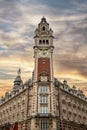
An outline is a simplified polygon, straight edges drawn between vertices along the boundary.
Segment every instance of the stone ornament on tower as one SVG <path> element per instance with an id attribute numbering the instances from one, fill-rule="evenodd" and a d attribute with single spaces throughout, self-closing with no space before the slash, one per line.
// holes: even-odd
<path id="1" fill-rule="evenodd" d="M 19 68 L 17 72 L 19 76 L 21 73 L 21 69 Z"/>

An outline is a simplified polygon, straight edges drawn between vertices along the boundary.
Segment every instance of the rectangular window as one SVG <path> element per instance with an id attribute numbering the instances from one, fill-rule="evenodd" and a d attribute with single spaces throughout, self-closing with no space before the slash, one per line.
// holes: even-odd
<path id="1" fill-rule="evenodd" d="M 48 113 L 48 106 L 41 106 L 40 109 L 40 113 Z"/>
<path id="2" fill-rule="evenodd" d="M 40 99 L 40 103 L 48 103 L 48 96 L 41 96 Z"/>
<path id="3" fill-rule="evenodd" d="M 43 93 L 48 93 L 48 86 L 40 86 L 40 91 L 38 92 Z"/>
<path id="4" fill-rule="evenodd" d="M 47 120 L 41 120 L 40 125 L 40 130 L 48 130 L 48 125 Z"/>

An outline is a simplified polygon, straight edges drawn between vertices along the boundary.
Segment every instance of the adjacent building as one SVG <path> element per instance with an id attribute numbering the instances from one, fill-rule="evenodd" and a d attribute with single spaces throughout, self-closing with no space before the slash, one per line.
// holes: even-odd
<path id="1" fill-rule="evenodd" d="M 71 89 L 67 83 L 64 79 L 63 83 L 54 77 L 53 60 L 53 53 L 54 49 L 53 38 L 54 40 L 53 32 L 51 28 L 49 28 L 49 24 L 47 22 L 45 17 L 43 17 L 38 25 L 37 29 L 35 30 L 35 34 L 34 38 L 35 42 L 33 49 L 34 49 L 34 71 L 32 75 L 32 78 L 27 81 L 24 84 L 21 78 L 21 70 L 19 69 L 17 73 L 17 76 L 14 81 L 14 85 L 13 89 L 10 93 L 6 92 L 4 97 L 1 98 L 0 103 L 0 130 L 87 130 L 87 98 L 80 89 L 78 91 L 74 85 Z"/>

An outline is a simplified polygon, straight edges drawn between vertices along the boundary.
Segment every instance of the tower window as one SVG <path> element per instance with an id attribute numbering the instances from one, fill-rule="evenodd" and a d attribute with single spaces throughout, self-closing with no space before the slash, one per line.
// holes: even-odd
<path id="1" fill-rule="evenodd" d="M 48 97 L 46 96 L 41 96 L 40 99 L 40 103 L 48 103 Z"/>
<path id="2" fill-rule="evenodd" d="M 43 40 L 43 44 L 45 44 L 45 40 Z"/>
<path id="3" fill-rule="evenodd" d="M 45 27 L 43 25 L 42 30 L 45 31 Z"/>
<path id="4" fill-rule="evenodd" d="M 39 40 L 39 44 L 43 43 L 41 42 L 43 41 Z"/>
<path id="5" fill-rule="evenodd" d="M 40 109 L 40 113 L 46 114 L 47 112 L 48 114 L 48 106 L 41 106 Z"/>
<path id="6" fill-rule="evenodd" d="M 39 91 L 41 93 L 48 93 L 48 86 L 40 86 Z"/>
<path id="7" fill-rule="evenodd" d="M 47 130 L 48 129 L 48 125 L 47 120 L 41 120 L 40 125 L 40 130 Z"/>
<path id="8" fill-rule="evenodd" d="M 49 44 L 49 42 L 50 41 L 46 40 L 46 44 Z"/>

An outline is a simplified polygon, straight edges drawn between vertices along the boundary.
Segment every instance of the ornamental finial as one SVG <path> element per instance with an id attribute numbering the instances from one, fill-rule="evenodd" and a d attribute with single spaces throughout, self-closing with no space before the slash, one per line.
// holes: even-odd
<path id="1" fill-rule="evenodd" d="M 19 68 L 17 72 L 19 76 L 21 73 L 21 69 Z"/>

